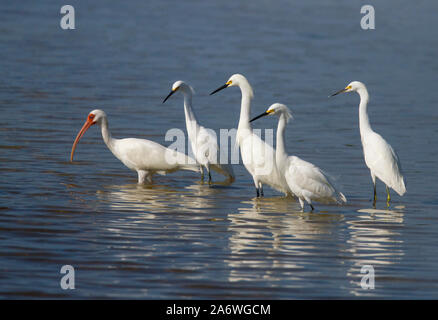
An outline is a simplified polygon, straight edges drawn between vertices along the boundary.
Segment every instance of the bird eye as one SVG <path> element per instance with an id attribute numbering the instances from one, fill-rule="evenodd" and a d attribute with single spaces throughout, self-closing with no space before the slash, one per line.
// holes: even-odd
<path id="1" fill-rule="evenodd" d="M 89 114 L 88 118 L 89 120 L 93 120 L 95 117 L 95 115 L 93 114 Z"/>

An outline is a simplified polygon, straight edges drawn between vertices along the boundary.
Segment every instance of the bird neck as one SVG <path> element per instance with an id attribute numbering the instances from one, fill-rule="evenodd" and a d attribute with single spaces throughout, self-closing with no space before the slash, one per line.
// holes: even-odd
<path id="1" fill-rule="evenodd" d="M 277 129 L 276 144 L 276 163 L 278 164 L 282 163 L 287 159 L 287 155 L 285 147 L 285 130 L 287 122 L 285 114 L 281 114 L 279 120 Z M 280 169 L 281 165 L 277 165 Z"/>
<path id="2" fill-rule="evenodd" d="M 197 123 L 197 119 L 192 107 L 192 96 L 189 92 L 184 92 L 184 108 L 186 124 L 186 127 L 189 134 L 195 129 L 196 129 Z"/>
<path id="3" fill-rule="evenodd" d="M 251 101 L 252 97 L 253 99 L 253 91 L 249 83 L 245 83 L 241 85 L 240 86 L 242 96 L 241 101 L 241 108 L 238 129 L 251 129 L 250 121 Z"/>
<path id="4" fill-rule="evenodd" d="M 357 91 L 360 97 L 359 112 L 359 124 L 361 136 L 367 132 L 372 130 L 370 124 L 368 115 L 367 110 L 367 105 L 369 100 L 369 96 L 368 92 L 366 88 L 362 88 Z"/>
<path id="5" fill-rule="evenodd" d="M 110 150 L 113 151 L 113 140 L 114 140 L 111 136 L 111 134 L 109 130 L 107 118 L 103 118 L 100 124 L 102 136 L 105 143 Z"/>

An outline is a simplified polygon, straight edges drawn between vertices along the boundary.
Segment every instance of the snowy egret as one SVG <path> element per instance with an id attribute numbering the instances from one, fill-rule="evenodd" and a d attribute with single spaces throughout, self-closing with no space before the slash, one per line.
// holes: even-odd
<path id="1" fill-rule="evenodd" d="M 363 147 L 363 151 L 366 164 L 370 170 L 371 177 L 373 182 L 374 192 L 373 206 L 375 206 L 377 198 L 376 191 L 376 177 L 385 183 L 387 195 L 387 204 L 389 207 L 390 197 L 389 188 L 393 188 L 401 197 L 406 191 L 405 182 L 402 174 L 401 165 L 398 156 L 393 148 L 387 143 L 383 137 L 372 130 L 367 111 L 367 106 L 369 99 L 369 95 L 366 86 L 362 83 L 357 81 L 353 81 L 343 89 L 333 94 L 332 96 L 346 92 L 356 92 L 360 95 L 359 114 L 359 123 L 361 139 Z"/>
<path id="2" fill-rule="evenodd" d="M 149 140 L 132 138 L 118 139 L 112 138 L 109 131 L 107 117 L 104 111 L 97 109 L 90 112 L 85 123 L 79 132 L 72 147 L 70 160 L 72 161 L 77 144 L 88 128 L 97 123 L 101 128 L 102 136 L 105 143 L 115 157 L 131 170 L 137 171 L 138 175 L 138 183 L 141 184 L 152 181 L 152 176 L 154 173 L 163 174 L 180 170 L 187 170 L 199 172 L 199 169 L 194 160 L 183 154 L 174 150 L 169 149 L 155 142 Z"/>
<path id="3" fill-rule="evenodd" d="M 263 184 L 267 184 L 279 191 L 288 194 L 288 187 L 286 182 L 277 169 L 275 159 L 275 152 L 273 148 L 262 140 L 258 135 L 254 133 L 249 122 L 250 118 L 251 100 L 254 96 L 252 88 L 247 79 L 242 75 L 234 73 L 224 85 L 213 91 L 210 95 L 228 87 L 236 86 L 240 88 L 242 96 L 240 117 L 236 137 L 236 141 L 239 145 L 243 163 L 245 167 L 252 176 L 256 189 L 257 197 L 263 196 Z"/>
<path id="4" fill-rule="evenodd" d="M 304 210 L 304 200 L 308 203 L 313 211 L 312 201 L 333 201 L 339 203 L 347 201 L 344 195 L 335 188 L 333 184 L 323 171 L 311 163 L 303 160 L 296 156 L 290 156 L 286 153 L 284 137 L 286 125 L 292 116 L 288 108 L 284 104 L 276 103 L 270 106 L 265 112 L 252 119 L 251 122 L 264 116 L 275 115 L 279 117 L 276 140 L 276 161 L 277 167 L 280 173 L 284 177 L 291 192 L 298 197 L 302 210 Z"/>
<path id="5" fill-rule="evenodd" d="M 167 101 L 168 98 L 178 91 L 182 93 L 184 97 L 184 107 L 186 124 L 186 128 L 194 155 L 196 160 L 200 166 L 201 174 L 201 180 L 204 180 L 204 173 L 203 166 L 207 170 L 209 179 L 208 182 L 211 183 L 211 177 L 210 168 L 217 172 L 226 176 L 230 181 L 234 181 L 234 173 L 231 164 L 220 164 L 220 150 L 217 141 L 217 137 L 212 129 L 208 129 L 200 125 L 199 124 L 192 106 L 192 96 L 194 92 L 192 87 L 182 81 L 176 81 L 173 85 L 171 91 L 164 100 L 163 103 Z"/>

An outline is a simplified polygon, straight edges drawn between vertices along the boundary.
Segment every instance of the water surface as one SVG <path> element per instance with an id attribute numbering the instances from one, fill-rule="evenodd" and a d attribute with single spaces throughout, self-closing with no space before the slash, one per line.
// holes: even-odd
<path id="1" fill-rule="evenodd" d="M 295 298 L 438 298 L 437 148 L 438 92 L 436 88 L 438 38 L 435 2 L 371 1 L 376 10 L 376 31 L 364 31 L 359 26 L 361 1 L 274 1 L 255 0 L 226 2 L 190 1 L 69 2 L 76 8 L 76 30 L 65 31 L 59 27 L 60 3 L 26 1 L 4 3 L 0 15 L 0 175 L 0 298 L 141 298 L 145 299 L 238 298 L 290 299 Z M 72 144 L 89 111 L 98 108 L 106 111 L 113 136 L 146 138 L 169 146 L 164 134 L 171 128 L 185 128 L 181 96 L 172 97 L 165 105 L 160 104 L 176 80 L 185 80 L 196 89 L 194 104 L 199 120 L 207 127 L 215 129 L 237 127 L 241 93 L 233 87 L 212 96 L 207 95 L 236 72 L 246 75 L 256 91 L 251 113 L 256 116 L 274 102 L 287 103 L 296 118 L 287 128 L 287 151 L 314 163 L 333 175 L 349 201 L 345 206 L 317 205 L 315 213 L 301 212 L 298 203 L 266 187 L 264 199 L 256 199 L 252 179 L 241 164 L 234 167 L 237 178 L 234 184 L 201 185 L 197 173 L 182 172 L 156 177 L 153 185 L 138 187 L 136 173 L 128 170 L 106 149 L 97 127 L 90 128 L 78 146 L 73 164 L 68 161 Z M 327 96 L 356 79 L 367 84 L 371 97 L 369 108 L 372 127 L 390 142 L 401 158 L 409 192 L 402 198 L 393 193 L 392 205 L 387 209 L 383 183 L 378 183 L 378 208 L 372 208 L 372 183 L 362 155 L 358 125 L 358 95 Z M 76 290 L 66 291 L 60 289 L 60 266 L 70 264 L 76 268 Z M 372 264 L 376 275 L 374 291 L 361 289 L 361 267 Z M 268 118 L 256 122 L 254 128 L 276 128 L 276 119 Z"/>

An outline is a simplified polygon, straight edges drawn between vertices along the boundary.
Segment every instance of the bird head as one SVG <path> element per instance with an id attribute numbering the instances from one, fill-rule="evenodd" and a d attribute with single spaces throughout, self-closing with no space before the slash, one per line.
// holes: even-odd
<path id="1" fill-rule="evenodd" d="M 183 81 L 179 80 L 180 81 L 176 81 L 172 86 L 171 92 L 168 95 L 163 101 L 164 104 L 167 100 L 169 98 L 176 92 L 179 91 L 183 93 L 184 94 L 188 94 L 192 95 L 195 93 L 193 88 L 187 84 Z"/>
<path id="2" fill-rule="evenodd" d="M 289 109 L 286 105 L 279 103 L 274 103 L 263 113 L 255 117 L 251 120 L 249 121 L 251 122 L 265 116 L 276 115 L 280 117 L 281 115 L 285 116 L 287 123 L 290 119 L 294 119 Z"/>
<path id="3" fill-rule="evenodd" d="M 223 85 L 212 92 L 211 91 L 210 95 L 216 94 L 215 93 L 229 87 L 237 86 L 241 88 L 246 88 L 249 92 L 251 97 L 253 97 L 253 91 L 246 77 L 240 74 L 233 74 L 224 85 Z"/>
<path id="4" fill-rule="evenodd" d="M 89 113 L 85 122 L 83 126 L 77 135 L 73 144 L 71 152 L 71 157 L 70 159 L 72 163 L 73 159 L 73 158 L 76 147 L 80 139 L 91 126 L 96 124 L 96 122 L 99 126 L 105 118 L 106 120 L 106 115 L 104 111 L 99 109 L 95 109 Z"/>
<path id="5" fill-rule="evenodd" d="M 338 94 L 346 92 L 351 92 L 355 91 L 356 92 L 359 90 L 366 88 L 364 84 L 361 82 L 358 81 L 354 81 L 350 83 L 343 89 L 338 91 L 331 95 L 332 96 L 338 95 Z"/>

